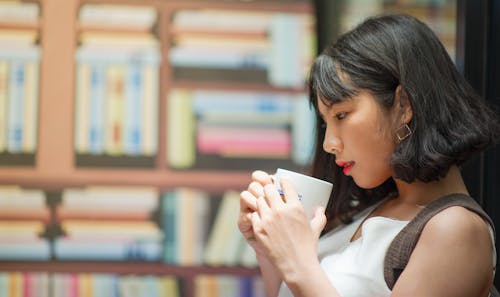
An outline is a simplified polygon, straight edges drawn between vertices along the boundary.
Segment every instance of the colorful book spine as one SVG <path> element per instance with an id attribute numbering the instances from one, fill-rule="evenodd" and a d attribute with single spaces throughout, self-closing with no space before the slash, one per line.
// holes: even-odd
<path id="1" fill-rule="evenodd" d="M 90 74 L 89 105 L 89 134 L 88 149 L 90 154 L 101 154 L 104 152 L 105 140 L 105 117 L 106 112 L 105 107 L 105 66 L 99 63 L 91 64 Z"/>
<path id="2" fill-rule="evenodd" d="M 183 90 L 172 90 L 168 96 L 167 111 L 167 161 L 169 166 L 173 168 L 188 168 L 195 164 L 195 143 L 194 128 L 195 119 L 192 110 L 190 92 Z"/>
<path id="3" fill-rule="evenodd" d="M 143 108 L 141 117 L 143 125 L 142 130 L 143 139 L 142 146 L 142 151 L 144 155 L 149 156 L 156 155 L 158 148 L 158 115 L 159 117 L 158 108 L 159 85 L 158 68 L 155 64 L 143 65 L 144 88 L 143 91 Z"/>
<path id="4" fill-rule="evenodd" d="M 8 88 L 9 80 L 9 68 L 7 60 L 0 60 L 0 153 L 5 151 L 7 148 L 7 132 L 8 102 L 9 92 Z"/>
<path id="5" fill-rule="evenodd" d="M 297 32 L 300 32 L 299 16 L 292 14 L 282 13 L 278 13 L 273 16 L 270 33 L 271 47 L 271 64 L 269 70 L 269 80 L 272 85 L 283 87 L 302 87 L 306 83 L 302 73 L 300 57 L 302 38 Z"/>
<path id="6" fill-rule="evenodd" d="M 27 61 L 25 65 L 25 88 L 24 121 L 23 146 L 23 152 L 28 153 L 34 153 L 36 149 L 37 138 L 38 116 L 38 97 L 39 65 L 37 61 Z"/>
<path id="7" fill-rule="evenodd" d="M 309 164 L 314 153 L 315 143 L 314 138 L 316 126 L 315 114 L 310 105 L 308 98 L 304 95 L 297 95 L 294 99 L 291 128 L 292 138 L 292 160 L 297 164 L 302 166 Z"/>
<path id="8" fill-rule="evenodd" d="M 14 153 L 21 153 L 23 146 L 24 120 L 24 100 L 25 96 L 24 92 L 25 88 L 25 63 L 21 61 L 12 61 L 11 64 L 9 76 L 9 91 L 8 114 L 8 122 L 7 147 L 9 152 Z"/>
<path id="9" fill-rule="evenodd" d="M 106 133 L 105 144 L 105 153 L 112 155 L 119 155 L 123 153 L 123 136 L 124 104 L 125 69 L 125 66 L 120 64 L 112 64 L 107 67 L 106 71 L 105 102 L 106 110 L 105 119 L 106 117 L 105 125 Z"/>
<path id="10" fill-rule="evenodd" d="M 91 99 L 89 90 L 91 85 L 91 68 L 89 63 L 80 62 L 76 65 L 77 69 L 76 75 L 75 114 L 75 149 L 77 153 L 88 153 L 89 149 L 89 115 L 90 117 L 89 108 Z"/>
<path id="11" fill-rule="evenodd" d="M 142 66 L 140 63 L 132 62 L 127 66 L 127 76 L 125 88 L 125 105 L 124 128 L 124 152 L 128 155 L 140 155 L 142 152 L 141 148 L 142 142 L 142 130 L 141 132 L 142 121 L 146 121 L 150 118 L 142 119 L 142 103 L 143 95 L 142 97 L 143 83 Z"/>
<path id="12" fill-rule="evenodd" d="M 172 264 L 177 264 L 178 255 L 177 242 L 178 244 L 177 225 L 177 216 L 179 215 L 177 211 L 178 207 L 178 196 L 176 192 L 168 192 L 163 194 L 162 201 L 162 227 L 164 234 L 165 241 L 164 242 L 164 254 L 163 259 L 165 263 Z"/>
<path id="13" fill-rule="evenodd" d="M 237 219 L 239 204 L 239 194 L 232 191 L 227 191 L 224 195 L 217 211 L 217 214 L 212 228 L 209 235 L 207 244 L 204 255 L 204 260 L 206 264 L 216 266 L 225 265 L 226 261 L 226 253 L 230 252 L 232 248 L 232 241 L 238 241 L 239 237 L 232 237 L 236 233 L 232 231 L 237 228 L 235 223 Z"/>

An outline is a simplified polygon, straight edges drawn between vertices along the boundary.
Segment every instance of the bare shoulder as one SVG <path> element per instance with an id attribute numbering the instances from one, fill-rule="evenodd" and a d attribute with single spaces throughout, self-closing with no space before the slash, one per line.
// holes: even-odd
<path id="1" fill-rule="evenodd" d="M 421 239 L 433 239 L 434 244 L 441 242 L 445 243 L 456 243 L 460 242 L 474 246 L 477 246 L 478 241 L 474 241 L 474 239 L 485 241 L 491 246 L 491 239 L 489 234 L 488 225 L 484 219 L 478 214 L 463 207 L 457 206 L 453 206 L 441 211 L 428 221 L 422 232 Z"/>
<path id="2" fill-rule="evenodd" d="M 487 223 L 477 214 L 465 208 L 458 206 L 453 206 L 442 211 L 429 220 L 424 228 L 406 267 L 395 286 L 393 292 L 393 296 L 487 296 L 492 282 L 493 268 L 493 247 Z"/>

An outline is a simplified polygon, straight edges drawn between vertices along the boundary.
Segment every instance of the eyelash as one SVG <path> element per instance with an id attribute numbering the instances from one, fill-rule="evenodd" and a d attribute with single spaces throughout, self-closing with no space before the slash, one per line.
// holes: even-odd
<path id="1" fill-rule="evenodd" d="M 347 114 L 346 112 L 340 112 L 339 114 L 338 112 L 335 116 L 336 119 L 337 117 L 337 120 L 341 120 L 344 119 Z"/>
<path id="2" fill-rule="evenodd" d="M 337 113 L 334 117 L 338 120 L 340 121 L 341 120 L 345 118 L 347 114 L 347 112 L 339 112 L 341 113 Z M 321 125 L 321 129 L 326 129 L 327 125 L 328 124 L 324 121 L 322 121 Z"/>

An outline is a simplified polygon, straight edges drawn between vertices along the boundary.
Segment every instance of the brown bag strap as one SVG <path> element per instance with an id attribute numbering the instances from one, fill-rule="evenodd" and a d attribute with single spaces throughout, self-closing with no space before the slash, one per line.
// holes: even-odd
<path id="1" fill-rule="evenodd" d="M 461 206 L 480 215 L 495 231 L 493 222 L 476 201 L 469 196 L 462 194 L 451 194 L 438 199 L 429 204 L 412 219 L 397 235 L 390 245 L 385 257 L 384 268 L 384 276 L 386 283 L 391 290 L 402 272 L 405 268 L 409 260 L 410 256 L 418 241 L 422 231 L 426 224 L 434 215 L 447 208 L 454 206 Z M 499 295 L 490 295 L 494 297 Z"/>

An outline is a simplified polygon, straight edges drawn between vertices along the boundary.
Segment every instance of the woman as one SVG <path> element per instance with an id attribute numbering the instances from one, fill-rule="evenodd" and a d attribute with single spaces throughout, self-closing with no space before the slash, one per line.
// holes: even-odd
<path id="1" fill-rule="evenodd" d="M 287 201 L 281 199 L 268 174 L 261 171 L 254 172 L 247 190 L 241 193 L 238 227 L 256 252 L 268 296 L 371 296 L 487 296 L 492 283 L 496 258 L 491 227 L 477 214 L 459 206 L 449 207 L 432 217 L 425 226 L 408 263 L 391 290 L 384 280 L 384 257 L 395 236 L 428 204 L 448 195 L 468 193 L 459 169 L 460 165 L 475 153 L 488 147 L 500 136 L 498 118 L 474 92 L 457 70 L 436 36 L 426 25 L 412 17 L 403 15 L 390 15 L 370 18 L 343 36 L 319 56 L 312 67 L 309 85 L 311 102 L 318 116 L 317 145 L 313 175 L 333 182 L 334 186 L 327 210 L 318 208 L 312 221 L 307 220 L 292 184 L 284 178 L 281 183 Z"/>

